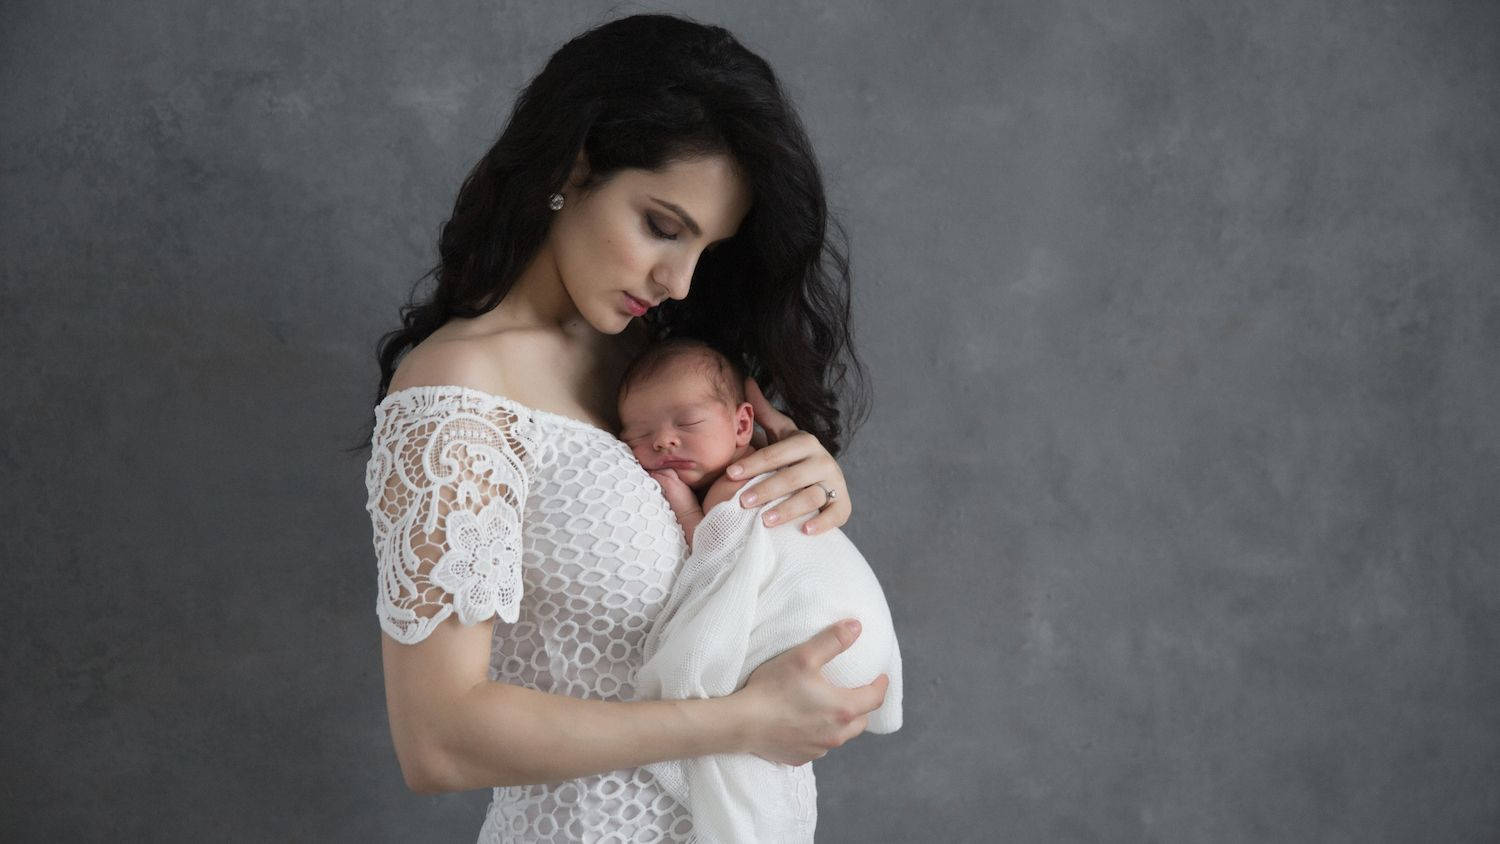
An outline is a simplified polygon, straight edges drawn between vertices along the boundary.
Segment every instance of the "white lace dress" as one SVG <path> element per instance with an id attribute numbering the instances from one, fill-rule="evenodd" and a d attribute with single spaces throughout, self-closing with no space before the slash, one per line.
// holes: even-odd
<path id="1" fill-rule="evenodd" d="M 365 485 L 379 575 L 377 612 L 381 628 L 400 643 L 416 643 L 451 614 L 467 625 L 496 618 L 489 671 L 490 679 L 581 698 L 630 701 L 647 631 L 664 604 L 686 552 L 683 534 L 659 489 L 624 445 L 607 431 L 570 417 L 530 408 L 500 396 L 461 386 L 419 386 L 391 392 L 378 404 Z M 654 842 L 695 840 L 691 816 L 644 768 L 631 768 L 556 783 L 495 788 L 478 841 Z"/>

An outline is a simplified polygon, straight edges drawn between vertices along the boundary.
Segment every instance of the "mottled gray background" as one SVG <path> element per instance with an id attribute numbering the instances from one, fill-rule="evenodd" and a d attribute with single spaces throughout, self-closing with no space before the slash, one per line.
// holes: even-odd
<path id="1" fill-rule="evenodd" d="M 858 342 L 875 378 L 876 410 L 844 459 L 857 508 L 847 532 L 866 550 L 887 589 L 908 667 L 904 730 L 857 740 L 819 763 L 820 841 L 1493 841 L 1500 837 L 1500 353 L 1500 4 L 1472 2 L 1015 2 L 692 4 L 668 7 L 728 26 L 775 65 L 804 114 L 853 242 Z M 0 421 L 7 619 L 0 693 L 0 837 L 9 840 L 473 840 L 487 793 L 421 797 L 403 789 L 385 719 L 362 462 L 337 450 L 361 432 L 376 382 L 372 345 L 434 253 L 434 238 L 463 175 L 496 135 L 517 89 L 567 37 L 613 14 L 663 7 L 596 3 L 9 2 L 0 7 L 0 333 L 8 408 Z"/>

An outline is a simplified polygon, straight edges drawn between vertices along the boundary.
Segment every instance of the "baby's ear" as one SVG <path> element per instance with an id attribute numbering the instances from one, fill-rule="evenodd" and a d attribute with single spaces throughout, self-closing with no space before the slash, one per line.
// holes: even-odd
<path id="1" fill-rule="evenodd" d="M 744 402 L 735 409 L 735 440 L 736 446 L 743 446 L 749 443 L 754 434 L 754 409 L 750 403 Z"/>

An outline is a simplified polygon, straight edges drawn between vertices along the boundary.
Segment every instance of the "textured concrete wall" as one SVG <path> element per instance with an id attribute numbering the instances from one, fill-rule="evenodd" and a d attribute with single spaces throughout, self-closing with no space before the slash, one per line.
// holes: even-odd
<path id="1" fill-rule="evenodd" d="M 907 725 L 898 735 L 864 737 L 820 761 L 821 841 L 1493 841 L 1500 837 L 1500 292 L 1500 7 L 1488 2 L 1015 2 L 697 4 L 672 7 L 728 26 L 778 67 L 803 111 L 853 239 L 858 340 L 876 381 L 876 411 L 844 460 L 857 508 L 848 532 L 870 555 L 887 588 L 907 663 Z M 8 3 L 0 8 L 0 338 L 9 409 L 0 418 L 8 633 L 0 682 L 0 837 L 9 840 L 473 840 L 486 794 L 418 798 L 403 790 L 385 723 L 362 463 L 338 452 L 366 422 L 375 376 L 371 347 L 424 267 L 460 177 L 498 131 L 515 91 L 558 44 L 590 23 L 647 6 L 594 3 L 170 3 Z"/>

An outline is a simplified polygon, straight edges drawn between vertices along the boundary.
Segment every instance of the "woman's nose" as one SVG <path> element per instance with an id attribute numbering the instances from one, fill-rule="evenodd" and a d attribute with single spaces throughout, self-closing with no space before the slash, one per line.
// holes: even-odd
<path id="1" fill-rule="evenodd" d="M 657 284 L 665 290 L 668 297 L 677 300 L 681 300 L 688 296 L 695 264 L 689 260 L 683 259 L 663 263 L 656 275 Z"/>

